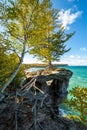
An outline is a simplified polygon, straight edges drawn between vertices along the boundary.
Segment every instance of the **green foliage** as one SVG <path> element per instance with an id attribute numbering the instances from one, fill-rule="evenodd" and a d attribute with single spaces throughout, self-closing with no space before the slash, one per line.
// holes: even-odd
<path id="1" fill-rule="evenodd" d="M 66 34 L 64 29 L 58 23 L 58 12 L 60 11 L 52 9 L 52 4 L 50 0 L 41 0 L 43 1 L 36 0 L 30 1 L 32 0 L 6 0 L 2 5 L 1 17 L 0 17 L 2 22 L 1 22 L 5 30 L 4 34 L 6 39 L 9 41 L 11 50 L 15 51 L 18 54 L 22 54 L 21 52 L 26 53 L 26 48 L 30 54 L 32 54 L 37 57 L 41 60 L 44 60 L 48 62 L 50 61 L 59 60 L 61 55 L 62 55 L 71 49 L 66 49 L 66 47 L 65 42 L 71 38 L 73 34 L 74 33 Z M 58 31 L 55 33 L 54 34 L 56 28 Z"/>
<path id="2" fill-rule="evenodd" d="M 72 96 L 70 100 L 67 101 L 67 104 L 70 109 L 71 110 L 75 112 L 79 117 L 79 118 L 83 123 L 87 123 L 87 88 L 83 88 L 78 86 L 79 87 L 76 87 L 71 90 L 69 91 L 71 92 L 69 92 L 71 96 Z"/>
<path id="3" fill-rule="evenodd" d="M 0 87 L 2 87 L 4 83 L 8 80 L 10 76 L 17 66 L 18 62 L 19 62 L 19 58 L 17 56 L 17 54 L 16 56 L 13 52 L 13 54 L 8 54 L 10 55 L 4 54 L 0 55 Z M 20 82 L 22 79 L 24 75 L 24 66 L 21 66 L 20 70 L 16 76 L 14 80 L 15 80 L 15 84 L 17 87 L 20 83 Z"/>
<path id="4" fill-rule="evenodd" d="M 77 121 L 81 121 L 80 117 L 76 115 L 72 115 L 70 114 L 66 115 L 66 113 L 63 117 Z"/>
<path id="5" fill-rule="evenodd" d="M 63 44 L 73 35 L 71 34 L 65 34 L 63 29 L 60 27 L 58 33 L 54 33 L 56 27 L 58 27 L 60 26 L 58 25 L 59 26 L 56 25 L 56 21 L 58 17 L 58 11 L 56 11 L 52 8 L 52 4 L 50 0 L 41 0 L 43 1 L 35 0 L 5 0 L 1 1 L 0 2 L 0 26 L 2 26 L 3 30 L 2 32 L 0 29 L 0 33 L 2 46 L 3 53 L 2 51 L 3 58 L 1 58 L 1 79 L 3 74 L 3 80 L 1 80 L 1 85 L 3 84 L 3 86 L 2 93 L 12 81 L 13 80 L 20 69 L 21 65 L 23 61 L 24 55 L 28 52 L 33 55 L 38 57 L 42 60 L 43 59 L 48 62 L 59 59 L 61 55 L 68 51 L 70 49 L 66 49 L 66 46 Z M 8 63 L 8 67 L 5 66 L 7 66 L 6 63 Z M 16 55 L 16 59 L 15 57 Z M 15 64 L 14 62 L 15 60 Z"/>
<path id="6" fill-rule="evenodd" d="M 62 26 L 58 26 L 57 29 L 58 27 L 58 31 L 56 32 L 54 32 L 56 25 L 56 18 L 53 17 L 54 15 L 55 14 L 51 14 L 50 18 L 53 18 L 53 24 L 51 24 L 51 28 L 53 28 L 50 32 L 49 30 L 47 35 L 46 33 L 45 40 L 44 42 L 44 40 L 40 42 L 41 43 L 36 46 L 35 44 L 34 44 L 30 51 L 30 53 L 34 55 L 35 57 L 39 57 L 37 58 L 46 62 L 51 63 L 51 61 L 56 61 L 60 60 L 60 58 L 62 55 L 70 50 L 70 48 L 67 49 L 66 45 L 65 43 L 74 35 L 74 31 L 73 33 L 68 33 L 70 34 L 65 33 L 64 27 L 63 29 Z M 41 36 L 40 33 L 39 35 Z"/>
<path id="7" fill-rule="evenodd" d="M 9 42 L 5 39 L 4 39 L 3 35 L 0 35 L 0 88 L 2 88 L 3 84 L 8 80 L 10 76 L 17 66 L 17 64 L 18 64 L 20 59 L 18 55 L 17 54 L 10 51 L 9 53 L 10 47 Z M 16 75 L 15 80 L 15 85 L 19 86 L 17 85 L 19 85 L 21 80 L 24 75 L 24 66 L 21 66 L 19 73 Z"/>
<path id="8" fill-rule="evenodd" d="M 52 12 L 50 11 L 49 10 L 48 6 L 52 7 L 51 6 L 51 4 L 49 0 L 43 0 L 42 2 L 37 0 L 6 0 L 0 2 L 0 11 L 1 9 L 0 16 L 0 27 L 1 25 L 3 29 L 2 33 L 0 29 L 0 35 L 3 36 L 5 42 L 6 40 L 9 46 L 8 49 L 6 48 L 4 57 L 2 61 L 1 61 L 3 64 L 2 70 L 1 70 L 3 73 L 3 68 L 7 66 L 4 66 L 4 63 L 8 62 L 11 65 L 8 65 L 14 68 L 10 69 L 7 69 L 12 71 L 10 72 L 9 70 L 7 77 L 9 77 L 9 78 L 4 78 L 6 79 L 2 82 L 4 83 L 2 91 L 3 92 L 6 88 L 12 81 L 15 77 L 21 66 L 25 53 L 30 51 L 30 47 L 31 49 L 35 44 L 35 46 L 37 49 L 40 43 L 41 45 L 41 41 L 47 44 L 46 41 L 46 37 L 48 33 L 49 32 L 54 29 L 51 26 L 52 23 L 53 25 L 53 21 L 52 17 L 50 18 Z M 9 62 L 9 56 L 11 56 L 13 60 L 13 58 L 12 55 L 8 55 L 14 53 L 17 55 L 16 56 L 20 57 L 18 64 L 14 63 Z M 3 48 L 5 48 L 5 45 L 3 45 Z M 4 42 L 1 43 L 4 44 Z M 10 75 L 11 75 L 10 78 L 9 76 Z M 6 83 L 4 82 L 7 81 Z M 15 66 L 13 65 L 15 64 Z M 4 62 L 5 61 L 7 62 Z"/>
<path id="9" fill-rule="evenodd" d="M 23 51 L 24 47 L 26 48 L 24 51 L 25 54 L 27 49 L 29 53 L 29 50 L 31 54 L 38 55 L 39 51 L 40 51 L 39 57 L 41 54 L 41 58 L 44 54 L 44 48 L 41 52 L 40 48 L 52 46 L 48 43 L 48 41 L 47 37 L 51 36 L 55 27 L 55 21 L 53 15 L 54 17 L 54 11 L 51 4 L 50 0 L 46 0 L 40 1 L 36 0 L 30 1 L 32 0 L 6 0 L 4 4 L 4 2 L 2 2 L 3 7 L 2 5 L 1 20 L 1 24 L 2 24 L 4 28 L 4 32 L 3 32 L 4 37 L 10 44 L 10 49 L 18 54 L 22 54 L 21 52 Z M 47 47 L 46 52 L 48 56 L 49 54 L 49 50 Z M 46 60 L 48 60 L 47 57 Z M 35 51 L 36 49 L 36 53 Z"/>

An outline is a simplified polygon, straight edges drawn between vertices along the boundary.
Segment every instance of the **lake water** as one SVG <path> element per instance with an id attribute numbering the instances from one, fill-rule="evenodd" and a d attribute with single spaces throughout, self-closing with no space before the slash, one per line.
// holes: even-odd
<path id="1" fill-rule="evenodd" d="M 73 72 L 73 76 L 71 78 L 69 83 L 69 88 L 68 89 L 71 89 L 72 87 L 75 87 L 75 86 L 86 87 L 87 88 L 87 66 L 63 66 L 63 68 L 65 68 L 71 70 Z M 61 66 L 62 67 L 62 66 Z"/>
<path id="2" fill-rule="evenodd" d="M 82 87 L 86 87 L 87 89 L 87 66 L 60 66 L 60 68 L 65 68 L 71 70 L 73 73 L 73 75 L 70 80 L 68 90 L 69 90 L 77 86 Z M 71 114 L 74 115 L 72 114 L 79 115 L 79 113 L 74 111 L 69 110 L 68 107 L 62 104 L 61 107 L 60 105 L 61 111 L 62 113 L 68 115 L 66 114 Z M 68 99 L 72 98 L 71 97 L 68 93 Z"/>
<path id="3" fill-rule="evenodd" d="M 87 87 L 87 66 L 59 66 L 57 67 L 64 68 L 71 70 L 73 73 L 73 75 L 70 80 L 69 85 L 69 86 L 68 90 L 72 89 L 72 87 L 78 86 L 83 87 Z M 43 69 L 43 67 L 34 67 L 27 70 L 28 71 L 36 71 L 40 69 Z"/>
<path id="4" fill-rule="evenodd" d="M 82 87 L 86 87 L 87 89 L 87 66 L 58 66 L 58 68 L 65 68 L 71 70 L 73 73 L 73 75 L 70 80 L 68 90 L 72 89 L 74 87 L 78 86 Z M 61 112 L 64 114 L 68 114 L 69 113 L 68 110 L 67 106 L 66 106 L 62 104 L 60 107 Z M 40 67 L 36 67 L 36 69 L 34 66 L 33 70 L 31 67 L 31 71 L 39 70 L 40 69 L 44 69 Z M 68 95 L 68 99 L 72 96 Z M 70 113 L 72 113 L 76 114 L 76 113 L 71 111 Z M 30 71 L 29 69 L 28 71 Z"/>

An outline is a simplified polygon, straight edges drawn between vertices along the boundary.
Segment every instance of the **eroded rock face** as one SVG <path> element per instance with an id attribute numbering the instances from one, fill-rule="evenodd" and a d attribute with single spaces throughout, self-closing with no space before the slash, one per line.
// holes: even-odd
<path id="1" fill-rule="evenodd" d="M 37 72 L 32 72 L 28 73 L 27 78 L 28 76 L 27 81 L 28 82 L 33 78 L 36 76 L 36 80 L 35 83 L 36 87 L 37 87 L 44 92 L 43 97 L 42 95 L 42 99 L 45 95 L 46 97 L 44 101 L 46 103 L 52 106 L 58 106 L 61 102 L 62 104 L 63 100 L 67 98 L 67 93 L 68 95 L 67 89 L 69 85 L 69 80 L 71 77 L 73 73 L 69 70 L 63 69 L 55 69 L 57 70 L 45 71 L 41 70 Z M 39 96 L 41 94 L 38 90 L 38 93 L 36 90 L 36 92 Z M 36 74 L 40 73 L 39 74 L 39 75 Z"/>
<path id="2" fill-rule="evenodd" d="M 72 74 L 72 72 L 68 70 L 62 69 L 63 70 L 57 69 L 55 70 L 49 70 L 51 71 L 46 70 L 42 70 L 38 72 L 32 72 L 27 75 L 28 76 L 26 81 L 22 87 L 22 88 L 17 91 L 16 95 L 12 96 L 14 97 L 9 97 L 9 99 L 4 102 L 6 103 L 3 103 L 3 108 L 1 105 L 0 109 L 0 113 L 1 117 L 0 121 L 1 127 L 0 125 L 0 130 L 16 130 L 14 129 L 23 130 L 47 130 L 75 130 L 77 129 L 72 129 L 72 125 L 74 126 L 72 122 L 70 122 L 66 119 L 64 119 L 60 116 L 59 111 L 59 104 L 63 102 L 63 101 L 67 96 L 67 90 L 69 83 L 69 79 L 71 78 Z M 7 114 L 8 112 L 8 116 Z"/>

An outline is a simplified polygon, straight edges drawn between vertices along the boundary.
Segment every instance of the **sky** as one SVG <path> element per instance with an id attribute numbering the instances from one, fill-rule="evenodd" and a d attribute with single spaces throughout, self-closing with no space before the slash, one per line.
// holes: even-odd
<path id="1" fill-rule="evenodd" d="M 63 55 L 62 57 L 61 55 L 60 62 L 54 62 L 57 63 L 61 63 L 71 65 L 87 65 L 87 0 L 51 0 L 53 4 L 53 7 L 60 10 L 60 15 L 59 19 L 68 33 L 70 33 L 74 31 L 75 31 L 75 33 L 73 37 L 68 41 L 66 42 L 67 48 L 71 48 L 71 50 Z M 24 59 L 24 63 L 32 63 L 37 62 L 35 63 L 39 63 L 41 62 L 31 56 L 27 55 L 26 55 Z"/>

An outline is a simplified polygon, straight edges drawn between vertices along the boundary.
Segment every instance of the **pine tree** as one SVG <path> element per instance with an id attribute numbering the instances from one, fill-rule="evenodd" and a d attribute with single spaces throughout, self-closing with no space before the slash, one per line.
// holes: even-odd
<path id="1" fill-rule="evenodd" d="M 44 6 L 44 8 L 42 6 L 41 9 L 42 11 L 42 7 L 43 8 L 43 12 L 45 13 L 46 11 L 46 17 L 43 21 L 43 17 L 44 13 L 43 15 L 42 13 L 41 18 L 39 17 L 36 18 L 40 20 L 41 22 L 42 21 L 42 28 L 45 32 L 45 34 L 44 36 L 42 31 L 42 34 L 39 28 L 39 26 L 35 26 L 34 30 L 36 30 L 37 31 L 36 27 L 38 28 L 38 31 L 35 36 L 35 34 L 32 35 L 32 36 L 34 35 L 34 37 L 33 37 L 35 41 L 32 40 L 33 47 L 30 50 L 30 54 L 34 54 L 32 55 L 36 57 L 40 60 L 43 61 L 49 65 L 50 66 L 52 61 L 56 61 L 60 60 L 60 58 L 62 55 L 70 50 L 70 48 L 67 49 L 66 44 L 65 44 L 74 34 L 74 32 L 72 33 L 67 34 L 65 29 L 62 27 L 61 22 L 60 24 L 58 19 L 59 15 L 59 10 L 56 10 L 52 8 L 52 4 L 51 4 L 50 0 L 43 0 L 43 2 L 42 2 Z M 37 37 L 40 37 L 38 36 L 43 37 L 38 41 L 37 42 Z M 48 23 L 48 26 L 45 26 L 45 21 L 47 25 Z M 38 22 L 38 21 L 37 19 L 36 22 Z M 40 21 L 40 25 L 41 23 Z M 38 25 L 39 23 L 37 24 Z M 45 27 L 47 28 L 44 28 Z"/>

